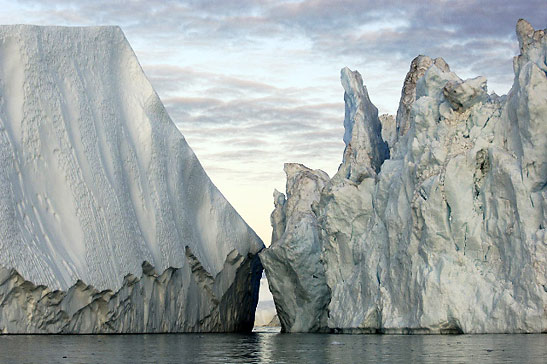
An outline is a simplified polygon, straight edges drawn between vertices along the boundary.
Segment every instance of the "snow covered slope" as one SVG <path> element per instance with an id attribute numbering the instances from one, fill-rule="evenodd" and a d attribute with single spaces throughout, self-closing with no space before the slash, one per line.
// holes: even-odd
<path id="1" fill-rule="evenodd" d="M 284 331 L 324 331 L 374 333 L 534 333 L 547 331 L 547 40 L 544 29 L 535 31 L 527 21 L 519 20 L 517 30 L 521 54 L 514 59 L 515 82 L 508 95 L 501 97 L 487 93 L 485 77 L 461 80 L 441 58 L 418 57 L 413 61 L 404 83 L 396 119 L 378 115 L 358 72 L 342 69 L 346 106 L 344 160 L 333 179 L 325 178 L 325 172 L 287 163 L 287 197 L 276 193 L 272 224 L 275 232 L 271 246 L 260 254 Z M 383 138 L 388 139 L 388 152 Z"/>
<path id="2" fill-rule="evenodd" d="M 140 66 L 129 44 L 118 27 L 69 28 L 13 25 L 0 27 L 0 267 L 0 330 L 7 332 L 60 332 L 210 331 L 251 330 L 260 277 L 260 264 L 255 256 L 264 245 L 212 183 L 182 135 L 171 120 Z M 166 271 L 177 285 L 160 285 L 163 293 L 122 293 L 142 276 L 164 283 Z M 72 316 L 97 300 L 107 308 L 91 320 Z M 47 303 L 54 289 L 71 308 L 64 310 Z M 109 296 L 117 292 L 131 301 L 117 304 Z M 22 295 L 27 295 L 26 307 L 21 309 Z M 156 303 L 165 314 L 158 318 Z M 129 310 L 134 310 L 132 317 L 123 317 Z M 74 298 L 66 292 L 81 292 Z M 96 292 L 110 291 L 98 298 Z M 178 307 L 166 308 L 176 300 Z"/>

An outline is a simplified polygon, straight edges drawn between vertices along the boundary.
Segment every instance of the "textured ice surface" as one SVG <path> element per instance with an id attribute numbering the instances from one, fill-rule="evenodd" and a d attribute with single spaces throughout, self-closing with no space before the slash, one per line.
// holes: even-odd
<path id="1" fill-rule="evenodd" d="M 271 246 L 261 254 L 283 331 L 315 331 L 405 333 L 526 333 L 547 331 L 547 39 L 543 30 L 536 31 L 522 19 L 516 24 L 521 54 L 514 59 L 515 82 L 507 96 L 488 95 L 484 77 L 461 80 L 443 60 L 420 56 L 415 59 L 405 80 L 396 119 L 377 115 L 358 73 L 342 69 L 346 106 L 344 159 L 336 175 L 330 180 L 320 179 L 325 174 L 301 166 L 287 170 L 287 199 L 276 197 L 276 207 L 271 219 L 275 234 Z M 388 140 L 389 154 L 383 141 Z"/>
<path id="2" fill-rule="evenodd" d="M 129 44 L 118 27 L 71 28 L 14 25 L 0 27 L 0 264 L 2 268 L 0 286 L 0 329 L 6 332 L 53 332 L 220 331 L 252 328 L 260 271 L 255 255 L 264 245 L 211 182 L 184 138 L 170 118 L 141 68 Z M 142 273 L 143 262 L 156 269 L 157 273 Z"/>
<path id="3" fill-rule="evenodd" d="M 300 164 L 287 163 L 284 168 L 287 178 L 287 198 L 278 192 L 274 191 L 275 209 L 271 216 L 271 220 L 273 228 L 273 244 L 259 255 L 264 266 L 268 267 L 267 274 L 269 284 L 275 303 L 278 316 L 283 325 L 284 331 L 297 332 L 318 331 L 326 325 L 326 309 L 329 299 L 329 294 L 325 279 L 325 272 L 323 266 L 320 262 L 321 244 L 319 233 L 320 226 L 317 220 L 316 214 L 312 211 L 312 205 L 317 204 L 320 198 L 320 192 L 329 180 L 328 174 L 319 170 L 312 170 Z M 284 234 L 278 235 L 282 230 Z"/>

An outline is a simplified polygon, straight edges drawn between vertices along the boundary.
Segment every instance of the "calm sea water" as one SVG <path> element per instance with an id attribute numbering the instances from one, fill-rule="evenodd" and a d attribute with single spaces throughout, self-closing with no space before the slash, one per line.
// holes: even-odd
<path id="1" fill-rule="evenodd" d="M 332 335 L 310 334 L 285 334 L 265 330 L 249 334 L 205 334 L 74 336 L 0 336 L 0 363 L 299 363 L 479 363 L 547 363 L 547 335 L 407 336 L 377 335 Z"/>

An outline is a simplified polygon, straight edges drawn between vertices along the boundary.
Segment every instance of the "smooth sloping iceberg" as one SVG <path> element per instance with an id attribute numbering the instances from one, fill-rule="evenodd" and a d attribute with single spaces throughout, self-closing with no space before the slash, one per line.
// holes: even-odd
<path id="1" fill-rule="evenodd" d="M 413 61 L 405 81 L 395 122 L 388 116 L 378 116 L 358 73 L 342 69 L 346 106 L 344 159 L 336 175 L 329 181 L 321 171 L 287 165 L 287 198 L 276 196 L 276 208 L 272 216 L 275 235 L 270 247 L 260 253 L 284 331 L 323 331 L 373 333 L 535 333 L 547 331 L 547 40 L 544 30 L 535 31 L 525 20 L 516 25 L 521 54 L 514 59 L 515 82 L 507 96 L 488 95 L 485 77 L 463 80 L 451 71 L 444 60 L 420 56 Z M 322 183 L 301 183 L 302 179 Z M 303 206 L 298 211 L 289 206 Z M 382 136 L 388 139 L 387 149 Z"/>
<path id="2" fill-rule="evenodd" d="M 122 31 L 117 27 L 46 27 L 11 25 L 0 27 L 0 329 L 5 333 L 48 333 L 222 331 L 248 330 L 252 328 L 261 272 L 257 254 L 264 245 L 212 183 L 182 135 L 170 118 L 139 64 Z"/>

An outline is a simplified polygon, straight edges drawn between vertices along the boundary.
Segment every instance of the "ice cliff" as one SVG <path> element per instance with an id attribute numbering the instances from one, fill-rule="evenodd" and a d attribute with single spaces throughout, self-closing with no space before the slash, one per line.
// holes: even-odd
<path id="1" fill-rule="evenodd" d="M 547 40 L 544 30 L 535 30 L 523 19 L 516 25 L 521 54 L 514 58 L 514 83 L 507 96 L 487 94 L 486 78 L 460 79 L 441 58 L 416 57 L 405 79 L 396 118 L 378 114 L 358 73 L 342 69 L 346 108 L 344 140 L 346 144 L 343 161 L 332 180 L 323 172 L 295 164 L 286 164 L 287 183 L 286 196 L 276 191 L 272 223 L 274 232 L 271 246 L 260 254 L 269 282 L 283 330 L 288 332 L 323 331 L 358 333 L 535 333 L 547 331 Z"/>
<path id="2" fill-rule="evenodd" d="M 16 25 L 0 27 L 0 333 L 89 333 L 215 331 L 241 331 L 252 329 L 262 267 L 256 254 L 264 245 L 212 183 L 165 109 L 143 72 L 128 42 L 118 27 L 73 28 Z"/>

